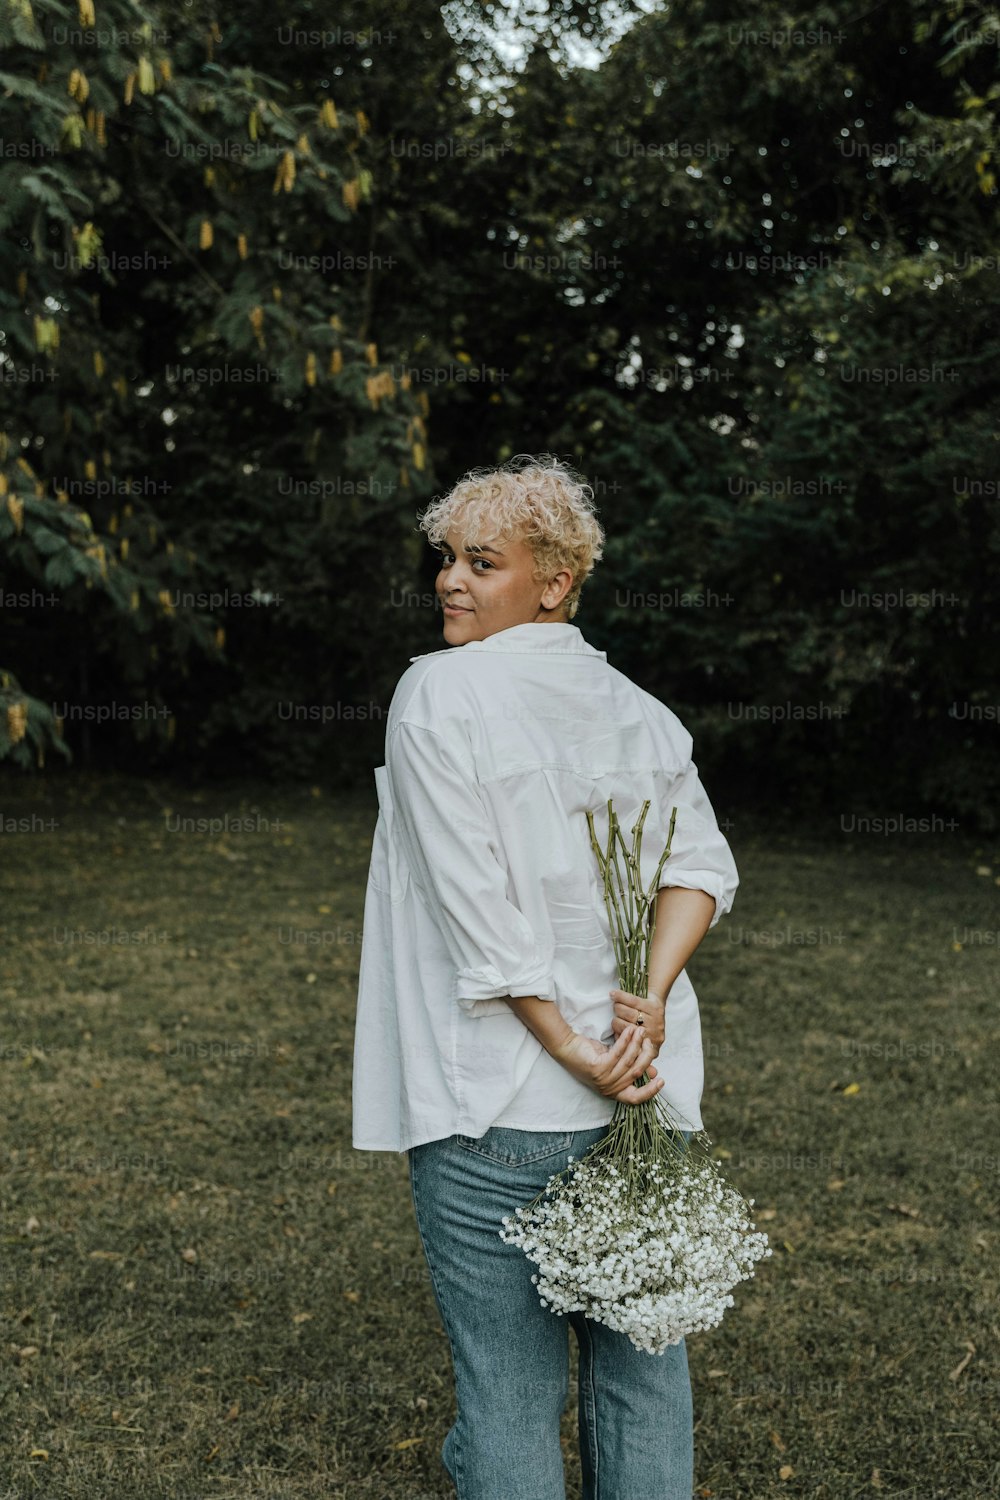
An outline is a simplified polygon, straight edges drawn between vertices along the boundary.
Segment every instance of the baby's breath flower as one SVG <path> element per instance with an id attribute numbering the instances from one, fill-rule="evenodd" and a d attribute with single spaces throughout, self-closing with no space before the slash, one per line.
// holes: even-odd
<path id="1" fill-rule="evenodd" d="M 722 1177 L 704 1130 L 687 1141 L 656 1095 L 639 1106 L 619 1102 L 607 1133 L 578 1160 L 571 1156 L 563 1172 L 552 1174 L 541 1194 L 502 1220 L 501 1240 L 521 1247 L 540 1270 L 531 1276 L 542 1304 L 560 1316 L 575 1310 L 626 1334 L 635 1347 L 658 1355 L 690 1334 L 716 1326 L 733 1303 L 732 1287 L 753 1275 L 756 1262 L 773 1254 L 765 1234 L 754 1230 L 747 1201 Z M 604 876 L 605 896 L 616 932 L 615 946 L 623 990 L 645 995 L 648 979 L 648 946 L 653 934 L 646 918 L 672 838 L 676 809 L 671 817 L 669 838 L 649 892 L 643 891 L 639 872 L 642 825 L 650 804 L 647 800 L 633 829 L 632 852 L 624 851 L 632 920 L 624 915 L 609 876 L 611 862 L 618 864 L 617 840 L 626 848 L 609 800 L 609 843 L 605 856 L 595 841 L 592 814 L 587 814 L 593 844 Z M 617 870 L 618 890 L 626 889 L 625 877 Z"/>

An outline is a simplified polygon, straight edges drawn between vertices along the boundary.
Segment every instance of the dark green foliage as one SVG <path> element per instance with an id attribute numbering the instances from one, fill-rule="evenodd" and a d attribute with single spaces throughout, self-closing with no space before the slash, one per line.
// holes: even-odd
<path id="1" fill-rule="evenodd" d="M 313 491 L 356 475 L 386 494 L 421 493 L 427 402 L 392 379 L 372 329 L 365 282 L 324 274 L 305 258 L 338 243 L 353 245 L 372 192 L 367 121 L 361 108 L 339 109 L 319 58 L 300 48 L 269 48 L 273 69 L 255 73 L 214 22 L 183 18 L 122 3 L 102 7 L 94 45 L 61 6 L 37 4 L 32 46 L 12 27 L 5 50 L 7 94 L 0 100 L 3 291 L 5 408 L 0 450 L 4 478 L 0 527 L 8 589 L 36 580 L 57 592 L 23 619 L 14 666 L 27 685 L 73 701 L 77 709 L 150 708 L 157 740 L 190 757 L 232 727 L 266 751 L 273 743 L 278 690 L 301 698 L 305 673 L 288 665 L 330 634 L 344 586 L 343 543 L 314 499 L 282 498 L 282 480 Z M 322 687 L 349 698 L 360 670 L 357 660 L 340 663 Z M 275 622 L 270 633 L 240 627 L 251 612 Z M 26 171 L 20 150 L 39 153 L 42 164 Z M 373 525 L 350 500 L 337 509 Z M 288 245 L 295 254 L 293 275 L 281 263 Z"/>
<path id="2" fill-rule="evenodd" d="M 369 775 L 391 690 L 410 655 L 441 646 L 430 554 L 414 527 L 419 506 L 471 466 L 547 449 L 571 459 L 593 483 L 609 543 L 576 619 L 590 639 L 691 723 L 703 767 L 801 807 L 866 794 L 875 805 L 932 806 L 990 825 L 996 799 L 998 502 L 997 49 L 989 15 L 966 4 L 892 3 L 862 14 L 840 3 L 740 20 L 713 0 L 638 13 L 598 67 L 567 66 L 567 37 L 600 39 L 610 17 L 585 4 L 555 6 L 535 20 L 523 70 L 509 77 L 484 28 L 498 15 L 472 2 L 447 8 L 380 0 L 363 10 L 298 6 L 293 20 L 260 5 L 141 12 L 172 35 L 147 49 L 156 89 L 122 101 L 138 48 L 80 52 L 50 41 L 57 8 L 11 9 L 1 54 L 0 127 L 63 145 L 37 161 L 1 160 L 6 357 L 53 368 L 56 380 L 6 388 L 7 483 L 25 502 L 22 531 L 8 518 L 7 587 L 38 578 L 60 592 L 60 608 L 20 616 L 17 653 L 0 652 L 30 693 L 71 696 L 100 680 L 111 695 L 169 706 L 178 729 L 172 753 L 191 764 Z M 141 476 L 147 493 L 86 504 L 90 520 L 53 523 L 58 475 L 83 476 L 89 460 L 97 477 Z M 56 270 L 52 252 L 89 239 L 99 250 L 167 258 L 140 271 Z M 270 605 L 162 608 L 169 590 L 270 598 Z M 322 45 L 281 44 L 280 25 L 328 33 Z M 66 93 L 71 67 L 86 71 L 92 97 L 78 106 Z M 237 382 L 232 369 L 261 363 L 281 378 Z M 297 167 L 291 191 L 272 191 L 287 150 Z M 85 121 L 92 102 L 107 115 L 105 148 Z M 247 145 L 252 111 L 260 150 L 220 156 L 221 143 Z M 67 146 L 67 110 L 83 119 L 80 149 Z M 337 105 L 337 129 L 319 121 L 324 99 Z M 381 397 L 368 382 L 380 371 L 396 389 Z M 352 45 L 328 37 L 334 26 L 361 34 Z"/>

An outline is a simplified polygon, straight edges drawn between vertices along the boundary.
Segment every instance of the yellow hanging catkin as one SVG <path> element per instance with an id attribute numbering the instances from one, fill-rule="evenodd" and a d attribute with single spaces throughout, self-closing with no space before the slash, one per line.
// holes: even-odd
<path id="1" fill-rule="evenodd" d="M 7 730 L 9 738 L 12 744 L 17 744 L 25 737 L 27 730 L 27 708 L 23 702 L 9 704 L 7 711 Z"/>
<path id="2" fill-rule="evenodd" d="M 8 513 L 18 534 L 22 533 L 23 527 L 24 504 L 16 495 L 7 495 L 6 500 Z"/>

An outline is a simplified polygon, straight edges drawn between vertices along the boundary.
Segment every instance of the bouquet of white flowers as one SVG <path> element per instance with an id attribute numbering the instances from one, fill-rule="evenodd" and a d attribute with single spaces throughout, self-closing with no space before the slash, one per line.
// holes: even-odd
<path id="1" fill-rule="evenodd" d="M 657 1095 L 641 1104 L 618 1103 L 607 1133 L 580 1158 L 552 1177 L 537 1197 L 502 1220 L 501 1240 L 521 1247 L 540 1270 L 532 1278 L 543 1304 L 559 1315 L 576 1310 L 627 1335 L 634 1346 L 658 1355 L 690 1333 L 716 1326 L 733 1302 L 732 1287 L 754 1275 L 753 1264 L 772 1253 L 765 1234 L 753 1230 L 747 1201 L 723 1179 L 704 1130 L 687 1140 Z M 621 988 L 645 996 L 659 876 L 670 850 L 677 810 L 672 811 L 668 838 L 649 892 L 642 887 L 640 857 L 642 829 L 650 803 L 645 801 L 628 850 L 610 800 L 607 851 L 597 844 L 592 813 L 587 813 L 591 839 L 604 879 L 605 900 L 611 921 Z M 618 862 L 618 845 L 624 852 L 624 876 Z"/>

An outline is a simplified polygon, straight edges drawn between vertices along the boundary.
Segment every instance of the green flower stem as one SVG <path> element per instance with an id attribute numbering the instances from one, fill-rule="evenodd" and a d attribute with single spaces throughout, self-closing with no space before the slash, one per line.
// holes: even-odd
<path id="1" fill-rule="evenodd" d="M 591 843 L 601 871 L 605 903 L 611 925 L 620 987 L 628 993 L 647 997 L 650 952 L 655 929 L 659 876 L 670 853 L 678 808 L 672 808 L 667 841 L 648 892 L 642 887 L 641 844 L 644 824 L 651 804 L 647 798 L 632 829 L 632 848 L 627 847 L 611 799 L 608 800 L 608 847 L 603 851 L 597 840 L 592 812 L 586 811 Z M 606 1141 L 615 1157 L 622 1151 L 655 1159 L 663 1132 L 680 1136 L 680 1132 L 666 1121 L 654 1098 L 634 1106 L 619 1100 Z M 635 1081 L 640 1086 L 650 1081 L 648 1072 Z"/>

